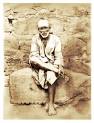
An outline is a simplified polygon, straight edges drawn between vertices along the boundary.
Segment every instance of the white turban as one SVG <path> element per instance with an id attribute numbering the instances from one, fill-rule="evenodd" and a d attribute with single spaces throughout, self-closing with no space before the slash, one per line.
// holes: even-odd
<path id="1" fill-rule="evenodd" d="M 38 23 L 38 28 L 45 27 L 49 27 L 49 23 L 48 20 L 40 19 Z"/>

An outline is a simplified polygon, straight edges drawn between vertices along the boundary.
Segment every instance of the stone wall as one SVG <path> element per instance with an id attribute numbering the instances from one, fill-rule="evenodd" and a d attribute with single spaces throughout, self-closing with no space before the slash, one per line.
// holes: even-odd
<path id="1" fill-rule="evenodd" d="M 28 61 L 28 57 L 30 52 L 30 48 L 32 40 L 32 36 L 36 34 L 37 32 L 37 22 L 41 17 L 45 17 L 46 18 L 50 21 L 52 27 L 50 31 L 58 36 L 59 36 L 62 42 L 62 53 L 64 57 L 64 64 L 65 68 L 67 68 L 73 71 L 78 72 L 84 73 L 88 75 L 90 75 L 90 66 L 89 68 L 90 60 L 90 10 L 90 4 L 47 4 L 18 4 L 14 3 L 14 4 L 7 3 L 5 4 L 4 5 L 4 34 L 5 32 L 4 47 L 5 67 L 4 71 L 6 76 L 9 76 L 12 72 L 25 67 L 29 67 Z"/>

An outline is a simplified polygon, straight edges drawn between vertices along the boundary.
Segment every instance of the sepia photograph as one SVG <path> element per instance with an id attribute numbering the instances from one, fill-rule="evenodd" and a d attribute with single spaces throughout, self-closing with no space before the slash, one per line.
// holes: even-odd
<path id="1" fill-rule="evenodd" d="M 83 120 L 91 120 L 91 4 L 89 3 L 3 3 L 4 13 L 4 73 L 4 114 L 3 112 L 4 119 L 24 119 L 28 120 L 33 119 L 51 119 L 74 120 L 78 119 Z"/>

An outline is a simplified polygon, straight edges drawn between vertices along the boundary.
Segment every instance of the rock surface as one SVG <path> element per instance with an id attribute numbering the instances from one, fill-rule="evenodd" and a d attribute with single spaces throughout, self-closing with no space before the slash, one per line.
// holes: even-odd
<path id="1" fill-rule="evenodd" d="M 47 92 L 43 91 L 45 90 L 36 85 L 34 79 L 32 77 L 32 72 L 31 68 L 25 68 L 20 70 L 19 70 L 12 73 L 10 77 L 9 85 L 10 95 L 10 99 L 11 103 L 17 104 L 28 104 L 30 103 L 39 104 L 37 103 L 41 104 L 46 102 L 48 98 Z M 60 78 L 60 79 L 57 80 L 58 86 L 57 84 L 56 93 L 55 102 L 65 104 L 63 103 L 68 103 L 75 100 L 76 97 L 80 97 L 75 101 L 78 101 L 78 103 L 80 99 L 83 100 L 87 99 L 86 100 L 90 99 L 90 77 L 86 75 L 79 73 L 74 72 L 67 70 L 65 70 L 65 75 L 66 73 L 65 79 Z"/>

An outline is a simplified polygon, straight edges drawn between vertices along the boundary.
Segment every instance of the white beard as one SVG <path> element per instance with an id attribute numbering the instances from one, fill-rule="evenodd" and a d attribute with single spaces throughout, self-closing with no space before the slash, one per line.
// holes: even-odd
<path id="1" fill-rule="evenodd" d="M 41 38 L 47 38 L 49 36 L 49 32 L 48 31 L 46 35 L 44 35 L 41 33 L 39 34 L 43 37 Z"/>

